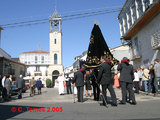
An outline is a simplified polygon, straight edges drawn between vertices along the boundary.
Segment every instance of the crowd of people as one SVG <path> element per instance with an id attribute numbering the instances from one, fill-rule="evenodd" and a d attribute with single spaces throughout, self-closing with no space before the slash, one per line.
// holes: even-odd
<path id="1" fill-rule="evenodd" d="M 77 67 L 77 70 L 74 74 L 74 78 L 70 78 L 68 75 L 64 78 L 63 74 L 60 74 L 57 80 L 58 80 L 59 84 L 59 93 L 60 95 L 64 95 L 65 88 L 66 88 L 67 94 L 77 94 L 78 102 L 83 102 L 84 92 L 84 85 L 86 91 L 85 96 L 88 97 L 92 97 L 92 91 L 93 89 L 93 94 L 94 100 L 99 101 L 100 97 L 101 96 L 103 100 L 103 105 L 107 105 L 108 104 L 107 97 L 107 89 L 109 90 L 111 97 L 112 102 L 111 104 L 112 106 L 116 106 L 118 105 L 116 96 L 114 88 L 120 88 L 122 92 L 122 99 L 120 103 L 118 104 L 126 104 L 126 102 L 128 102 L 133 105 L 137 104 L 135 97 L 135 93 L 139 94 L 139 90 L 144 90 L 147 94 L 152 93 L 155 95 L 160 94 L 159 90 L 160 76 L 160 64 L 158 59 L 154 59 L 154 64 L 155 65 L 151 64 L 148 70 L 147 67 L 143 66 L 143 68 L 140 67 L 136 69 L 133 69 L 133 65 L 129 64 L 130 60 L 128 58 L 124 57 L 119 64 L 117 68 L 118 72 L 113 76 L 111 69 L 111 62 L 107 60 L 106 56 L 102 56 L 100 62 L 101 60 L 101 64 L 98 68 L 86 69 L 87 70 L 79 69 Z M 5 75 L 4 77 L 0 76 L 0 94 L 2 97 L 2 102 L 7 101 L 11 98 L 12 90 L 12 75 Z M 40 77 L 38 80 L 35 80 L 33 76 L 29 83 L 30 91 L 30 95 L 31 97 L 35 95 L 35 88 L 37 88 L 38 92 L 38 94 L 41 94 L 42 82 Z M 16 88 L 18 91 L 18 99 L 22 99 L 22 92 L 25 87 L 25 82 L 22 75 L 21 74 L 17 80 L 16 78 Z M 76 89 L 71 89 L 72 84 L 76 85 Z"/>
<path id="2" fill-rule="evenodd" d="M 2 79 L 2 76 L 0 76 L 0 93 L 2 97 L 2 102 L 6 100 L 7 102 L 11 96 L 11 92 L 12 80 L 12 75 L 5 75 Z"/>
<path id="3" fill-rule="evenodd" d="M 158 86 L 160 83 L 160 64 L 158 59 L 155 59 L 154 61 L 154 65 L 152 64 L 151 63 L 148 69 L 146 66 L 140 67 L 136 69 L 132 70 L 134 71 L 134 75 L 133 86 L 135 89 L 135 93 L 139 94 L 139 90 L 146 92 L 146 96 L 147 95 L 150 93 L 154 93 L 152 94 L 156 95 L 160 93 L 158 90 Z M 118 87 L 120 87 L 119 80 L 120 76 L 120 72 L 119 72 L 115 74 L 114 79 L 114 87 L 120 88 Z"/>
<path id="4" fill-rule="evenodd" d="M 13 87 L 14 84 L 13 80 L 12 79 L 12 75 L 6 75 L 2 76 L 4 77 L 0 76 L 0 96 L 2 96 L 1 102 L 9 101 L 11 98 L 12 93 L 13 89 L 12 88 L 14 88 L 14 90 L 16 90 L 18 95 L 18 99 L 22 99 L 22 93 L 25 88 L 26 90 L 25 81 L 26 80 L 24 80 L 22 75 L 18 76 L 20 77 L 16 79 L 15 84 L 16 82 L 15 86 L 16 88 Z M 31 97 L 35 95 L 35 88 L 37 88 L 38 92 L 38 94 L 41 94 L 42 82 L 40 77 L 37 81 L 36 81 L 33 76 L 29 83 L 30 93 L 30 95 Z"/>
<path id="5" fill-rule="evenodd" d="M 149 93 L 153 93 L 155 95 L 159 94 L 160 92 L 158 91 L 159 87 L 158 87 L 160 80 L 160 64 L 158 59 L 155 59 L 154 61 L 154 65 L 152 64 L 151 63 L 148 70 L 147 67 L 143 66 L 143 68 L 139 67 L 138 69 L 134 69 L 134 74 L 135 80 L 134 78 L 135 93 L 138 93 L 139 95 L 139 90 L 144 90 L 144 93 L 145 91 L 148 96 Z"/>
<path id="6" fill-rule="evenodd" d="M 107 90 L 105 89 L 108 89 L 110 93 L 112 102 L 111 104 L 112 106 L 116 106 L 118 105 L 116 96 L 114 88 L 120 88 L 122 92 L 122 99 L 119 104 L 126 104 L 126 102 L 128 102 L 133 105 L 137 104 L 135 97 L 135 93 L 139 94 L 139 90 L 143 90 L 148 94 L 152 92 L 155 95 L 159 94 L 158 87 L 158 85 L 160 81 L 160 64 L 158 59 L 154 59 L 154 64 L 155 65 L 151 64 L 149 69 L 148 69 L 144 66 L 143 68 L 139 67 L 140 68 L 134 70 L 133 65 L 129 64 L 130 60 L 128 58 L 124 57 L 119 64 L 117 68 L 118 72 L 113 76 L 111 69 L 111 65 L 110 64 L 105 57 L 106 56 L 102 56 L 101 59 L 101 64 L 98 69 L 87 69 L 84 71 L 83 69 L 79 69 L 74 73 L 74 77 L 72 79 L 68 77 L 66 78 L 61 74 L 59 78 L 58 76 L 59 86 L 59 93 L 60 95 L 64 95 L 64 89 L 66 85 L 67 90 L 67 94 L 72 93 L 71 87 L 71 83 L 75 84 L 77 91 L 76 89 L 77 94 L 78 102 L 82 102 L 84 101 L 83 96 L 84 98 L 84 85 L 86 91 L 85 96 L 88 97 L 92 97 L 92 91 L 93 89 L 94 100 L 95 100 L 99 101 L 100 97 L 100 95 L 102 95 L 103 101 L 103 105 L 105 105 L 108 103 L 106 94 Z M 68 83 L 69 80 L 69 85 Z"/>

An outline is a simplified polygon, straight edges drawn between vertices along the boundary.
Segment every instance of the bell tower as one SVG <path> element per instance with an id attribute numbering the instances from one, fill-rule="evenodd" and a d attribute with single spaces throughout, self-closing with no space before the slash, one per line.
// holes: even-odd
<path id="1" fill-rule="evenodd" d="M 49 76 L 52 76 L 52 80 L 56 79 L 57 75 L 58 77 L 60 73 L 63 73 L 62 57 L 62 31 L 61 26 L 62 28 L 62 22 L 61 18 L 58 14 L 58 13 L 55 8 L 55 11 L 52 16 L 49 17 L 50 25 L 50 31 L 49 35 L 50 43 L 49 42 L 50 48 L 50 59 L 49 72 Z"/>

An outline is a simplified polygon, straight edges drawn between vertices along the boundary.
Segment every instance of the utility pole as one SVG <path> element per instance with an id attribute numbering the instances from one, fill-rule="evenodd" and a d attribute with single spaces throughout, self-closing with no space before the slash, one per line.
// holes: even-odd
<path id="1" fill-rule="evenodd" d="M 1 47 L 1 30 L 3 30 L 3 29 L 0 25 L 0 49 Z"/>

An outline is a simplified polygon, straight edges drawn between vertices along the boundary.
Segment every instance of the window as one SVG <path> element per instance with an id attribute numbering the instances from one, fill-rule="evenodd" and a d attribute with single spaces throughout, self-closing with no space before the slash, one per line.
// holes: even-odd
<path id="1" fill-rule="evenodd" d="M 123 17 L 121 17 L 119 21 L 120 22 L 120 26 L 121 36 L 124 36 L 124 30 L 123 21 Z"/>
<path id="2" fill-rule="evenodd" d="M 160 30 L 156 32 L 151 36 L 151 40 L 152 48 L 155 49 L 160 48 Z"/>
<path id="3" fill-rule="evenodd" d="M 56 38 L 55 40 L 54 38 L 54 44 L 58 43 L 57 42 Z"/>
<path id="4" fill-rule="evenodd" d="M 122 36 L 124 36 L 124 33 L 123 22 L 121 18 L 120 23 L 120 24 Z"/>
<path id="5" fill-rule="evenodd" d="M 38 59 L 36 55 L 35 57 L 35 62 L 36 64 Z"/>
<path id="6" fill-rule="evenodd" d="M 143 1 L 145 5 L 145 9 L 147 10 L 148 9 L 150 4 L 150 0 L 143 0 Z"/>
<path id="7" fill-rule="evenodd" d="M 132 24 L 131 14 L 131 11 L 129 9 L 128 11 L 128 23 L 130 28 Z"/>
<path id="8" fill-rule="evenodd" d="M 137 37 L 133 40 L 132 44 L 132 48 L 131 46 L 132 50 L 132 58 L 135 58 L 140 57 L 140 50 L 138 41 L 138 37 Z"/>
<path id="9" fill-rule="evenodd" d="M 143 14 L 143 13 L 142 0 L 137 0 L 138 7 L 139 17 Z"/>
<path id="10" fill-rule="evenodd" d="M 138 43 L 138 39 L 137 36 L 134 40 L 135 43 L 136 53 L 139 53 L 139 47 Z"/>
<path id="11" fill-rule="evenodd" d="M 57 64 L 57 54 L 54 54 L 54 64 Z"/>
<path id="12" fill-rule="evenodd" d="M 127 33 L 128 28 L 127 21 L 127 16 L 126 17 L 125 15 L 124 20 L 125 21 L 124 28 Z"/>
<path id="13" fill-rule="evenodd" d="M 136 11 L 135 1 L 133 0 L 132 7 L 131 8 L 133 12 L 132 15 L 133 19 L 133 23 L 137 20 L 137 16 Z"/>
<path id="14" fill-rule="evenodd" d="M 44 56 L 41 56 L 41 63 L 44 63 Z"/>
<path id="15" fill-rule="evenodd" d="M 40 66 L 36 66 L 36 71 L 40 71 Z"/>

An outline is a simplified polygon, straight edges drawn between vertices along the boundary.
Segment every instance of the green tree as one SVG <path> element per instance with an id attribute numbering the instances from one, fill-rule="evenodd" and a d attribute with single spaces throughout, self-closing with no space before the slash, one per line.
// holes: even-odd
<path id="1" fill-rule="evenodd" d="M 52 86 L 52 83 L 50 79 L 47 79 L 46 82 L 46 87 L 49 88 Z"/>

